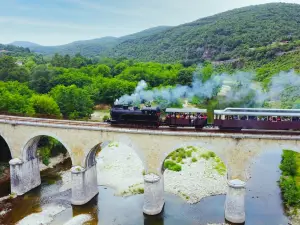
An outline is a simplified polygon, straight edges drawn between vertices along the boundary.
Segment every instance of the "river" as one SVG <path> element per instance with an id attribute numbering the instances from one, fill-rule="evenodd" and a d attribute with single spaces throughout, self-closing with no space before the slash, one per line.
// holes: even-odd
<path id="1" fill-rule="evenodd" d="M 0 218 L 0 224 L 14 224 L 25 217 L 33 213 L 40 213 L 44 207 L 49 205 L 53 207 L 61 208 L 61 212 L 55 215 L 49 215 L 49 224 L 57 225 L 66 223 L 70 224 L 82 224 L 79 218 L 71 223 L 69 220 L 76 216 L 83 214 L 91 215 L 86 224 L 115 225 L 201 225 L 205 225 L 211 223 L 224 223 L 224 207 L 225 195 L 206 197 L 196 204 L 188 204 L 179 197 L 165 192 L 165 206 L 163 212 L 157 216 L 147 216 L 142 213 L 143 199 L 143 194 L 126 197 L 115 196 L 112 188 L 103 186 L 99 186 L 99 195 L 85 206 L 71 206 L 70 201 L 71 191 L 58 192 L 62 184 L 62 178 L 58 175 L 58 171 L 67 171 L 71 165 L 69 160 L 53 169 L 48 170 L 42 173 L 42 185 L 21 197 L 4 201 L 0 205 L 0 210 L 11 210 Z M 256 161 L 251 168 L 251 177 L 247 184 L 246 205 L 246 225 L 287 225 L 289 221 L 284 212 L 279 188 L 277 182 L 280 176 L 279 164 L 281 159 L 281 152 L 275 152 L 269 151 L 260 156 Z M 38 224 L 34 216 L 29 224 Z M 6 194 L 3 189 L 1 195 Z"/>

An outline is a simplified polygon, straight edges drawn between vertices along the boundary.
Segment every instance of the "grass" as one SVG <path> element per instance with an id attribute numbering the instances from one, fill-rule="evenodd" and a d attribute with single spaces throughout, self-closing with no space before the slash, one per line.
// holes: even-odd
<path id="1" fill-rule="evenodd" d="M 127 195 L 132 194 L 134 195 L 139 194 L 143 194 L 144 192 L 144 188 L 138 187 L 141 183 L 137 184 L 136 184 L 129 186 L 129 187 L 128 191 L 124 191 L 120 194 L 124 196 Z"/>
<path id="2" fill-rule="evenodd" d="M 112 142 L 108 144 L 108 147 L 119 147 L 119 144 L 116 142 Z"/>

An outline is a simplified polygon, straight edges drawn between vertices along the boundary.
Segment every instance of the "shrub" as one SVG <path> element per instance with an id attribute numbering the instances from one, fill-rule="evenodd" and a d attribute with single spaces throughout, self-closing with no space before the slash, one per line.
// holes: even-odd
<path id="1" fill-rule="evenodd" d="M 192 159 L 192 162 L 197 162 L 197 160 L 194 156 Z"/>
<path id="2" fill-rule="evenodd" d="M 206 159 L 207 160 L 211 157 L 206 153 L 204 153 L 200 155 L 200 157 Z"/>
<path id="3" fill-rule="evenodd" d="M 209 157 L 215 158 L 214 157 L 217 155 L 213 152 L 208 152 Z"/>
<path id="4" fill-rule="evenodd" d="M 50 162 L 49 161 L 51 154 L 51 149 L 47 146 L 42 147 L 38 148 L 38 154 L 41 158 L 44 165 L 48 166 Z"/>
<path id="5" fill-rule="evenodd" d="M 182 166 L 172 161 L 167 160 L 167 161 L 164 162 L 164 168 L 174 171 L 179 172 L 177 171 L 181 171 L 182 168 L 180 167 Z"/>
<path id="6" fill-rule="evenodd" d="M 282 162 L 281 160 L 280 168 L 282 171 L 283 175 L 288 176 L 295 176 L 297 172 L 296 155 L 296 153 L 292 151 L 288 150 L 284 150 L 282 157 Z"/>
<path id="7" fill-rule="evenodd" d="M 296 183 L 293 177 L 281 177 L 280 181 L 280 185 L 282 192 L 283 199 L 286 205 L 287 204 L 289 206 L 299 206 L 300 204 L 300 192 L 296 185 Z"/>
<path id="8" fill-rule="evenodd" d="M 176 161 L 178 163 L 182 162 L 182 158 L 180 157 L 178 157 Z"/>
<path id="9" fill-rule="evenodd" d="M 187 157 L 191 157 L 192 155 L 192 150 L 190 150 L 185 153 L 187 153 Z"/>
<path id="10" fill-rule="evenodd" d="M 103 122 L 105 122 L 111 118 L 107 115 L 103 116 L 103 120 L 102 118 Z"/>

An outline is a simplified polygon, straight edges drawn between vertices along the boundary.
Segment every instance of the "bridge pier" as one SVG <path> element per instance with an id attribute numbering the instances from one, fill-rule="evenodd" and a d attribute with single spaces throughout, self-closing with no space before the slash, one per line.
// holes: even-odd
<path id="1" fill-rule="evenodd" d="M 15 158 L 9 161 L 10 167 L 11 189 L 11 193 L 14 193 L 18 195 L 22 195 L 36 187 L 40 185 L 41 184 L 41 180 L 39 166 L 39 160 L 38 158 L 34 158 L 25 162 L 18 158 Z"/>
<path id="2" fill-rule="evenodd" d="M 245 221 L 245 189 L 246 183 L 240 180 L 234 179 L 236 180 L 232 180 L 228 181 L 228 191 L 226 196 L 225 207 L 225 217 L 229 222 L 236 223 L 244 223 Z"/>
<path id="3" fill-rule="evenodd" d="M 82 205 L 88 202 L 95 196 L 98 194 L 97 175 L 96 164 L 95 164 L 89 168 L 85 169 L 79 166 L 75 166 L 71 168 L 72 186 L 72 196 L 71 203 L 74 205 Z"/>
<path id="4" fill-rule="evenodd" d="M 160 214 L 162 210 L 164 205 L 164 183 L 163 176 L 159 176 L 154 174 L 148 174 L 144 176 L 144 199 L 143 212 L 148 215 L 155 215 Z"/>

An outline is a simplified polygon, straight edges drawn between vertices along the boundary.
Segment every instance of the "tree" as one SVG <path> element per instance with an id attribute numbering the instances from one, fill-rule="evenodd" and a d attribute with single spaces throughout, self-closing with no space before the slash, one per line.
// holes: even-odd
<path id="1" fill-rule="evenodd" d="M 30 101 L 34 109 L 36 114 L 38 114 L 54 116 L 60 117 L 61 113 L 58 105 L 53 98 L 47 95 L 33 95 L 30 99 Z"/>
<path id="2" fill-rule="evenodd" d="M 21 114 L 30 116 L 35 114 L 33 113 L 35 113 L 33 108 L 28 99 L 32 95 L 32 91 L 28 89 L 28 88 L 25 84 L 21 84 L 17 82 L 0 82 L 0 112 L 4 112 L 14 114 Z"/>
<path id="3" fill-rule="evenodd" d="M 191 84 L 193 80 L 194 69 L 192 68 L 185 68 L 183 69 L 182 69 L 178 71 L 177 80 L 178 83 L 184 85 L 191 85 Z"/>
<path id="4" fill-rule="evenodd" d="M 39 93 L 45 94 L 43 93 L 48 93 L 51 87 L 50 84 L 50 80 L 55 76 L 55 72 L 52 70 L 51 70 L 44 65 L 40 65 L 33 69 L 33 70 L 29 78 L 29 87 Z"/>
<path id="5" fill-rule="evenodd" d="M 2 56 L 4 57 L 0 57 L 0 80 L 5 81 L 15 81 L 24 82 L 28 81 L 28 71 L 24 67 L 16 65 L 16 59 L 10 56 Z"/>
<path id="6" fill-rule="evenodd" d="M 101 64 L 99 65 L 95 68 L 95 69 L 94 73 L 98 75 L 99 74 L 100 74 L 104 77 L 111 77 L 111 70 L 108 66 Z"/>
<path id="7" fill-rule="evenodd" d="M 83 118 L 89 118 L 92 112 L 93 102 L 91 99 L 90 95 L 86 90 L 79 88 L 75 85 L 72 85 L 67 87 L 62 85 L 57 86 L 51 90 L 50 95 L 54 98 L 58 105 L 64 118 L 76 119 Z"/>

